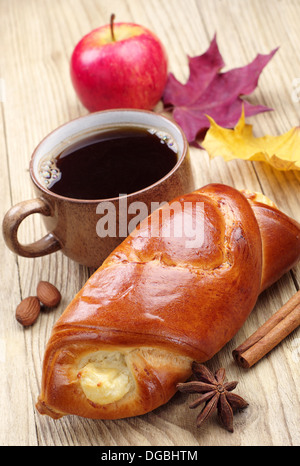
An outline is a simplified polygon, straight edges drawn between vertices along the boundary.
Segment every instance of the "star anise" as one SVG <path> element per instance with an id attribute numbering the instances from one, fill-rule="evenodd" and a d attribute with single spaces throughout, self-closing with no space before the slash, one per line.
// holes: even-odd
<path id="1" fill-rule="evenodd" d="M 178 390 L 185 393 L 201 393 L 200 397 L 195 400 L 189 407 L 193 409 L 205 402 L 204 407 L 197 417 L 197 428 L 217 410 L 219 418 L 224 426 L 228 431 L 233 432 L 233 410 L 242 409 L 246 408 L 248 404 L 243 398 L 230 392 L 236 388 L 238 381 L 225 382 L 225 369 L 221 368 L 213 374 L 207 367 L 194 361 L 192 365 L 192 372 L 196 380 L 184 383 L 177 384 Z"/>

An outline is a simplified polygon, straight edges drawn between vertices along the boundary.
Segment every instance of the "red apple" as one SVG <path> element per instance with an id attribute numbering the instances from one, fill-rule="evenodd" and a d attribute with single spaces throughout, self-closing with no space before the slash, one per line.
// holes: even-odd
<path id="1" fill-rule="evenodd" d="M 160 40 L 150 31 L 144 27 L 133 23 L 113 23 L 114 15 L 112 15 L 111 23 L 94 30 L 82 38 L 73 51 L 70 67 L 72 83 L 81 102 L 90 112 L 115 108 L 135 108 L 151 110 L 157 104 L 161 97 L 167 80 L 167 54 Z"/>

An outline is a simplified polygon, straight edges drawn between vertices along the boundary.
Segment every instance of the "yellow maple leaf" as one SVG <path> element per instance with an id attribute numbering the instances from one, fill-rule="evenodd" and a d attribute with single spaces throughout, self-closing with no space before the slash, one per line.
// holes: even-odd
<path id="1" fill-rule="evenodd" d="M 211 117 L 207 116 L 210 122 L 210 127 L 201 145 L 208 153 L 210 157 L 222 156 L 226 162 L 235 159 L 241 159 L 251 161 L 260 161 L 268 163 L 278 170 L 300 170 L 300 127 L 294 127 L 284 134 L 277 136 L 266 135 L 262 137 L 254 137 L 252 130 L 252 125 L 246 124 L 245 121 L 244 109 L 240 118 L 234 129 L 229 129 L 219 126 Z"/>

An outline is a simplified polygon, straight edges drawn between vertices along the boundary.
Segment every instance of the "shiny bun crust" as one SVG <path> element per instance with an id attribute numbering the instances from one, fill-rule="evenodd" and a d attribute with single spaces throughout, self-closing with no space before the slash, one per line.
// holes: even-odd
<path id="1" fill-rule="evenodd" d="M 144 414 L 167 402 L 175 393 L 177 383 L 186 380 L 191 374 L 192 360 L 203 362 L 215 355 L 235 334 L 243 324 L 256 303 L 259 293 L 297 263 L 300 257 L 300 225 L 278 210 L 274 204 L 263 196 L 247 192 L 242 193 L 232 187 L 212 183 L 190 194 L 184 195 L 165 205 L 140 224 L 138 228 L 115 249 L 74 298 L 55 325 L 45 352 L 43 370 L 42 388 L 37 405 L 38 412 L 56 418 L 69 414 L 98 419 L 116 419 Z M 181 236 L 174 234 L 181 218 L 183 225 L 197 221 L 203 236 L 199 244 L 191 244 L 189 231 L 183 229 Z M 170 209 L 175 201 L 177 209 Z"/>

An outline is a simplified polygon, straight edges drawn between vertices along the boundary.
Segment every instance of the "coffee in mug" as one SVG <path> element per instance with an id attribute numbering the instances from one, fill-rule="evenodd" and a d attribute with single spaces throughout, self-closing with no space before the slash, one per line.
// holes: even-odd
<path id="1" fill-rule="evenodd" d="M 177 124 L 166 117 L 149 111 L 130 109 L 117 109 L 92 113 L 68 122 L 53 131 L 44 138 L 35 149 L 30 160 L 29 170 L 36 197 L 21 202 L 10 208 L 3 220 L 2 228 L 6 244 L 15 253 L 25 257 L 37 257 L 60 251 L 72 260 L 95 269 L 129 233 L 129 226 L 140 217 L 139 206 L 144 206 L 145 216 L 151 213 L 153 206 L 173 199 L 195 189 L 190 160 L 188 143 L 182 130 Z M 36 213 L 42 214 L 47 234 L 31 244 L 21 244 L 18 238 L 18 229 L 24 218 Z M 114 229 L 99 228 L 99 222 L 105 226 L 107 208 L 112 215 Z M 111 151 L 106 152 L 107 146 Z"/>
<path id="2" fill-rule="evenodd" d="M 84 199 L 99 199 L 116 198 L 122 193 L 129 194 L 139 191 L 152 185 L 165 176 L 176 165 L 178 148 L 174 139 L 167 133 L 156 128 L 121 125 L 115 128 L 102 129 L 101 131 L 84 138 L 64 150 L 57 157 L 42 160 L 40 166 L 40 174 L 43 184 L 52 192 L 69 198 Z"/>

